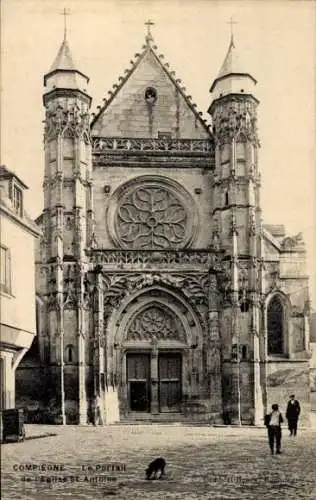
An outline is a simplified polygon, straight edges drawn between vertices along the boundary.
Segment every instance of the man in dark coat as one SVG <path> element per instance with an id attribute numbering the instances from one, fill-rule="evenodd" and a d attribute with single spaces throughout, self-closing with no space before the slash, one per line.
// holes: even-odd
<path id="1" fill-rule="evenodd" d="M 276 454 L 281 454 L 281 440 L 282 436 L 281 425 L 284 422 L 283 417 L 279 409 L 278 404 L 272 404 L 272 412 L 266 415 L 264 422 L 267 428 L 268 432 L 268 437 L 270 449 L 273 456 L 274 452 L 274 441 L 276 444 Z"/>
<path id="2" fill-rule="evenodd" d="M 288 427 L 290 432 L 290 436 L 296 436 L 297 432 L 297 426 L 300 413 L 300 406 L 299 402 L 295 399 L 295 395 L 291 395 L 287 407 L 286 413 L 286 417 L 288 421 Z"/>

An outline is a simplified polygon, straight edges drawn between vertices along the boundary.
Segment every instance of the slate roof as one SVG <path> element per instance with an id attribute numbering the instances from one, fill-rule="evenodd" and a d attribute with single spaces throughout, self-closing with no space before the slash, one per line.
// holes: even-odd
<path id="1" fill-rule="evenodd" d="M 232 35 L 230 42 L 228 50 L 226 56 L 218 74 L 212 85 L 210 91 L 212 92 L 217 82 L 231 75 L 244 75 L 250 77 L 256 84 L 257 82 L 249 73 L 245 68 L 238 52 L 236 48 L 234 40 Z"/>
<path id="2" fill-rule="evenodd" d="M 52 72 L 56 70 L 71 70 L 76 71 L 76 65 L 74 62 L 70 49 L 68 42 L 65 38 L 62 43 L 55 59 L 51 67 L 49 72 Z"/>

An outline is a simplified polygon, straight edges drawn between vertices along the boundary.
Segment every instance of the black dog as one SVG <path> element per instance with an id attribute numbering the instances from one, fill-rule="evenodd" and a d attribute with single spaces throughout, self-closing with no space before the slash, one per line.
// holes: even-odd
<path id="1" fill-rule="evenodd" d="M 151 462 L 146 470 L 146 476 L 147 480 L 152 479 L 156 479 L 157 477 L 157 473 L 160 472 L 159 480 L 165 473 L 164 470 L 166 465 L 166 461 L 162 458 L 156 458 L 155 460 Z"/>

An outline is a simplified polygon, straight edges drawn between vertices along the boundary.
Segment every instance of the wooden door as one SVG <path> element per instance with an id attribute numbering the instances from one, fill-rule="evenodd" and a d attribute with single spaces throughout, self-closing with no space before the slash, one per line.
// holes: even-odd
<path id="1" fill-rule="evenodd" d="M 181 411 L 181 401 L 182 397 L 181 384 L 181 354 L 172 354 L 167 353 L 163 354 L 160 354 L 158 358 L 159 395 L 159 412 L 177 412 Z"/>
<path id="2" fill-rule="evenodd" d="M 150 389 L 149 385 L 150 371 L 150 359 L 148 354 L 127 354 L 127 377 L 128 389 L 129 407 L 130 411 L 142 412 L 146 412 L 150 411 Z"/>

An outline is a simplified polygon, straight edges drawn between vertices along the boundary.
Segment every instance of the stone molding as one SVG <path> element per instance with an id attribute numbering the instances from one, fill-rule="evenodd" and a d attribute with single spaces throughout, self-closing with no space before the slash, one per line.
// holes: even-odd
<path id="1" fill-rule="evenodd" d="M 149 153 L 162 152 L 180 154 L 188 154 L 188 153 L 205 155 L 209 156 L 213 150 L 213 146 L 211 141 L 207 139 L 169 139 L 165 138 L 161 139 L 151 138 L 131 138 L 109 137 L 105 138 L 101 137 L 93 137 L 92 144 L 93 154 L 95 155 L 107 152 L 114 153 L 112 152 L 142 153 L 151 152 Z"/>
<path id="2" fill-rule="evenodd" d="M 116 250 L 94 249 L 90 252 L 92 264 L 99 265 L 109 268 L 117 269 L 117 265 L 124 266 L 140 265 L 145 264 L 154 268 L 163 265 L 167 267 L 174 265 L 183 267 L 188 265 L 197 266 L 202 266 L 206 269 L 211 268 L 218 268 L 219 264 L 218 256 L 214 251 L 205 249 L 157 250 Z"/>

